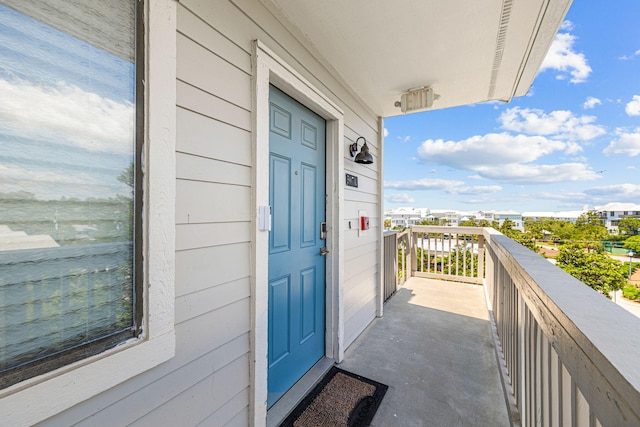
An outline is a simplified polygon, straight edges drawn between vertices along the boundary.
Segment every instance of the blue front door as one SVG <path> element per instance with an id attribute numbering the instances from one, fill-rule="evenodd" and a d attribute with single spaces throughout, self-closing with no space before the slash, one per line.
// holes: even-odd
<path id="1" fill-rule="evenodd" d="M 270 90 L 270 204 L 272 208 L 272 227 L 269 238 L 269 262 L 268 387 L 268 407 L 274 403 L 325 354 L 325 259 L 320 253 L 320 249 L 326 242 L 320 238 L 320 224 L 325 221 L 325 120 L 272 86 Z"/>

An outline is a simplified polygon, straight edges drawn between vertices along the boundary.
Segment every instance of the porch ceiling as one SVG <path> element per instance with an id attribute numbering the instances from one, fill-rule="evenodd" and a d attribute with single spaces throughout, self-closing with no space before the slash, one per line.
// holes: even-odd
<path id="1" fill-rule="evenodd" d="M 329 64 L 366 104 L 379 116 L 392 116 L 401 114 L 400 108 L 394 106 L 404 91 L 430 85 L 439 96 L 431 109 L 437 109 L 492 100 L 509 101 L 512 97 L 526 94 L 572 0 L 368 0 L 261 0 L 311 51 Z"/>

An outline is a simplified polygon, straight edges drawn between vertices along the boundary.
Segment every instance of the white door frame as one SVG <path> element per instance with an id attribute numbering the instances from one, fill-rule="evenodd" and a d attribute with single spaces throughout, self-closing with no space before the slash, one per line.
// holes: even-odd
<path id="1" fill-rule="evenodd" d="M 252 189 L 252 226 L 251 329 L 250 334 L 251 358 L 250 424 L 256 426 L 265 425 L 267 412 L 268 332 L 268 232 L 258 230 L 258 207 L 269 205 L 269 85 L 273 84 L 288 95 L 326 120 L 326 218 L 328 229 L 326 244 L 330 252 L 326 257 L 326 301 L 325 356 L 340 362 L 344 355 L 344 328 L 343 275 L 344 243 L 339 229 L 344 222 L 343 204 L 344 200 L 344 112 L 327 96 L 260 41 L 254 41 L 252 56 L 252 85 L 253 93 L 252 126 Z"/>

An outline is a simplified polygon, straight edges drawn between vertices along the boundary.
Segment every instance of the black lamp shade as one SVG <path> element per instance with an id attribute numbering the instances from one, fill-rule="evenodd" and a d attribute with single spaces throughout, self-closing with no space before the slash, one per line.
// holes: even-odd
<path id="1" fill-rule="evenodd" d="M 356 156 L 354 161 L 357 163 L 364 164 L 372 164 L 373 162 L 373 157 L 369 151 L 366 141 L 365 142 L 362 147 L 361 150 Z"/>

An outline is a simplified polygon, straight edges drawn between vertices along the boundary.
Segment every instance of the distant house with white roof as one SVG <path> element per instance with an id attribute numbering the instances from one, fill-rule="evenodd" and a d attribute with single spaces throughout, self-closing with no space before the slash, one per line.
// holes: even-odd
<path id="1" fill-rule="evenodd" d="M 398 208 L 385 211 L 385 220 L 390 220 L 392 229 L 397 226 L 408 227 L 420 223 L 429 216 L 429 209 L 423 208 L 400 207 Z"/>
<path id="2" fill-rule="evenodd" d="M 458 226 L 460 222 L 475 218 L 475 214 L 471 212 L 460 211 L 450 210 L 431 210 L 430 212 L 433 218 L 437 219 L 440 221 L 445 220 L 447 226 L 451 226 L 453 227 Z"/>
<path id="3" fill-rule="evenodd" d="M 524 223 L 522 214 L 512 210 L 505 211 L 479 211 L 483 219 L 490 221 L 494 221 L 498 222 L 499 226 L 502 226 L 505 221 L 508 220 L 512 221 L 514 224 L 512 228 L 520 231 L 524 233 Z"/>
<path id="4" fill-rule="evenodd" d="M 613 234 L 617 234 L 619 230 L 618 225 L 621 219 L 626 218 L 640 218 L 640 204 L 626 203 L 617 203 L 613 202 L 605 205 L 596 207 L 596 210 L 599 216 L 605 221 L 605 225 L 608 231 Z"/>
<path id="5" fill-rule="evenodd" d="M 575 224 L 578 218 L 589 210 L 578 210 L 576 211 L 541 211 L 523 212 L 522 215 L 523 219 L 531 219 L 535 220 L 546 219 L 552 219 L 570 222 Z"/>

